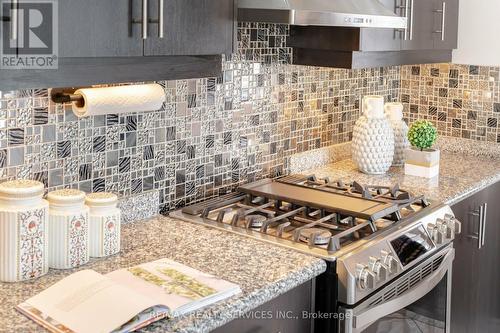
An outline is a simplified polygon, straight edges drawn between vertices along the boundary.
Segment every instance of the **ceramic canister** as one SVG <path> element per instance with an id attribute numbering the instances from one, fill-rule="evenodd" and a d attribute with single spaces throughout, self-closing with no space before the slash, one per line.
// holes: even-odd
<path id="1" fill-rule="evenodd" d="M 44 186 L 41 182 L 28 180 L 17 180 L 0 183 L 0 281 L 9 282 L 16 282 L 36 278 L 47 273 L 49 264 L 48 221 L 49 210 L 47 201 L 43 200 Z"/>
<path id="2" fill-rule="evenodd" d="M 407 125 L 403 119 L 403 104 L 396 102 L 394 103 L 385 103 L 385 113 L 390 122 L 394 132 L 395 145 L 394 150 L 393 166 L 400 166 L 404 165 L 406 157 L 406 151 L 410 146 L 408 138 L 408 133 L 409 129 Z"/>
<path id="3" fill-rule="evenodd" d="M 64 189 L 51 192 L 47 195 L 47 199 L 50 205 L 49 214 L 49 228 L 50 242 L 49 249 L 50 253 L 49 258 L 49 268 L 66 269 L 77 267 L 88 262 L 89 258 L 89 235 L 88 222 L 89 208 L 84 204 L 85 200 L 85 193 L 81 191 L 72 189 Z"/>
<path id="4" fill-rule="evenodd" d="M 371 174 L 385 174 L 391 166 L 394 155 L 394 132 L 387 118 L 384 113 L 384 100 L 383 96 L 364 96 L 362 104 L 363 110 L 363 114 L 356 123 L 353 130 L 352 151 L 352 157 L 359 170 L 364 173 Z"/>
<path id="5" fill-rule="evenodd" d="M 118 198 L 115 194 L 109 193 L 94 193 L 87 195 L 85 202 L 89 209 L 89 217 L 90 257 L 106 257 L 120 252 L 120 238 L 121 216 L 121 211 L 117 207 Z"/>

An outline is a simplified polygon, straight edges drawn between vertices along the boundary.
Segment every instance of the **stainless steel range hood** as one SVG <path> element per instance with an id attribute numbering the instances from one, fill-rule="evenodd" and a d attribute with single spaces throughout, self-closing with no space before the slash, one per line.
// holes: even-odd
<path id="1" fill-rule="evenodd" d="M 348 27 L 365 28 L 376 28 L 403 29 L 407 27 L 407 19 L 396 15 L 393 8 L 388 8 L 377 0 L 238 0 L 239 21 L 247 21 L 277 23 L 284 23 L 293 25 L 312 26 Z"/>

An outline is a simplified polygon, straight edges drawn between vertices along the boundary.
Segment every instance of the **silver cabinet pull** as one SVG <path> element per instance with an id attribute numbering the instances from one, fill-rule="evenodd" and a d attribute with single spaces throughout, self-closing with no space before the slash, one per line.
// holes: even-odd
<path id="1" fill-rule="evenodd" d="M 409 10 L 410 0 L 405 0 L 405 16 L 408 20 L 409 16 L 410 8 Z M 404 40 L 408 40 L 408 24 L 407 22 L 407 26 L 404 30 Z"/>
<path id="2" fill-rule="evenodd" d="M 409 39 L 410 41 L 413 40 L 413 34 L 414 16 L 414 0 L 408 0 L 406 1 L 411 1 L 410 10 L 410 18 L 409 35 Z"/>
<path id="3" fill-rule="evenodd" d="M 482 247 L 483 226 L 484 216 L 484 207 L 482 204 L 479 209 L 479 223 L 478 242 L 478 249 L 481 249 Z"/>
<path id="4" fill-rule="evenodd" d="M 164 38 L 164 0 L 158 0 L 158 38 Z"/>
<path id="5" fill-rule="evenodd" d="M 477 217 L 478 217 L 479 226 L 478 230 L 479 229 L 477 233 L 473 233 L 473 235 L 469 235 L 468 238 L 475 239 L 478 241 L 478 249 L 481 249 L 484 244 L 484 240 L 483 240 L 485 228 L 484 229 L 485 217 L 485 207 L 488 204 L 484 204 L 479 206 L 479 209 L 470 212 L 470 215 Z"/>
<path id="6" fill-rule="evenodd" d="M 488 204 L 486 203 L 484 203 L 483 206 L 483 211 L 482 236 L 482 242 L 481 246 L 484 247 L 485 245 L 486 228 L 487 216 L 487 208 Z"/>
<path id="7" fill-rule="evenodd" d="M 441 34 L 441 40 L 444 41 L 445 41 L 445 37 L 446 15 L 446 2 L 442 2 L 442 9 L 435 10 L 434 12 L 437 13 L 441 13 L 442 15 L 441 26 L 441 30 L 438 30 L 434 31 L 434 33 L 439 34 Z"/>
<path id="8" fill-rule="evenodd" d="M 18 0 L 12 0 L 11 3 L 11 20 L 10 18 L 11 24 L 11 30 L 10 39 L 13 41 L 17 41 L 18 37 Z"/>
<path id="9" fill-rule="evenodd" d="M 142 39 L 147 39 L 148 37 L 148 0 L 142 0 Z"/>

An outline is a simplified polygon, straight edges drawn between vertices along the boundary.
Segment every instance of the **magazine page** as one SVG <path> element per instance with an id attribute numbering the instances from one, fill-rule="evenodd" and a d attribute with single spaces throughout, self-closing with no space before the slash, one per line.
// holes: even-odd
<path id="1" fill-rule="evenodd" d="M 153 307 L 158 304 L 155 299 L 139 293 L 122 285 L 117 284 L 110 279 L 92 270 L 83 270 L 67 277 L 18 306 L 17 309 L 40 324 L 54 331 L 59 332 L 98 333 L 108 333 L 120 327 L 145 310 Z"/>
<path id="2" fill-rule="evenodd" d="M 106 275 L 110 279 L 151 298 L 156 300 L 158 304 L 164 305 L 171 309 L 173 317 L 184 314 L 200 307 L 231 296 L 240 292 L 239 286 L 173 261 L 168 259 L 162 259 L 160 260 L 112 272 Z"/>

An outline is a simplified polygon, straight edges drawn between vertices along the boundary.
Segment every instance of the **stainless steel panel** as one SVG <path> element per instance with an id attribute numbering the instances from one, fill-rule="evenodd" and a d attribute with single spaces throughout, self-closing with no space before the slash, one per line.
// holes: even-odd
<path id="1" fill-rule="evenodd" d="M 329 0 L 240 0 L 238 4 L 240 10 L 244 10 L 243 16 L 247 19 L 250 19 L 261 22 L 285 23 L 299 25 L 317 25 L 347 27 L 364 27 L 398 29 L 405 29 L 407 21 L 405 17 L 398 16 L 393 12 L 393 8 L 387 8 L 377 0 L 337 0 L 333 1 Z M 261 10 L 267 10 L 266 14 Z"/>

